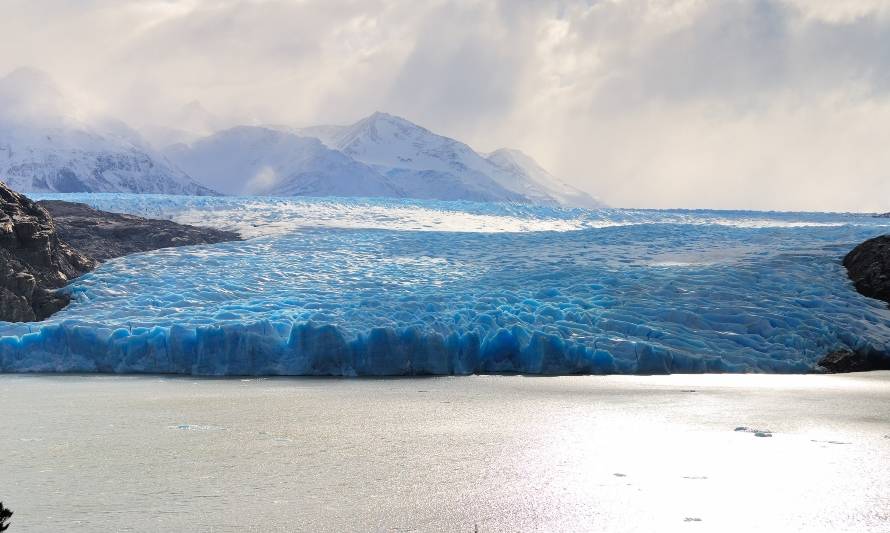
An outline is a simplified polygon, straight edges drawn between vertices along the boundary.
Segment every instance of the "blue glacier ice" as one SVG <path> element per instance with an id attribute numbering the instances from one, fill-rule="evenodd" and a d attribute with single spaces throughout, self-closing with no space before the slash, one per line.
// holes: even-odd
<path id="1" fill-rule="evenodd" d="M 84 202 L 102 209 L 235 229 L 252 238 L 238 242 L 160 250 L 112 260 L 67 286 L 75 303 L 43 323 L 0 323 L 0 372 L 144 372 L 213 375 L 397 375 L 503 372 L 541 373 L 809 372 L 828 351 L 843 348 L 890 353 L 890 312 L 883 303 L 856 294 L 839 261 L 848 250 L 866 238 L 890 231 L 890 220 L 850 214 L 566 209 L 512 205 L 359 199 L 255 198 L 75 194 L 39 196 Z"/>

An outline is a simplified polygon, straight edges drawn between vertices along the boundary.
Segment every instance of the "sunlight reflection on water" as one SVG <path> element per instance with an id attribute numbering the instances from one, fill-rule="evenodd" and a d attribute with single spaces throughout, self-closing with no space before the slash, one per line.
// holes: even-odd
<path id="1" fill-rule="evenodd" d="M 886 531 L 890 525 L 890 372 L 840 376 L 632 376 L 539 378 L 498 376 L 422 379 L 291 379 L 207 380 L 122 376 L 0 376 L 0 426 L 18 429 L 0 434 L 0 456 L 4 456 L 3 498 L 16 512 L 16 531 L 56 531 L 75 514 L 85 530 L 145 529 L 239 531 L 247 524 L 259 530 L 370 531 L 511 531 Z M 771 430 L 770 439 L 733 430 L 740 425 Z"/>

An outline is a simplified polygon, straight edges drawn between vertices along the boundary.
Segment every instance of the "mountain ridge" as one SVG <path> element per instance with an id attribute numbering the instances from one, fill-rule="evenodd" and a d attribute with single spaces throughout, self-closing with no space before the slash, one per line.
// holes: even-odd
<path id="1" fill-rule="evenodd" d="M 602 203 L 586 193 L 559 180 L 546 171 L 531 157 L 515 149 L 500 149 L 487 155 L 477 152 L 465 143 L 436 133 L 399 116 L 378 111 L 350 125 L 344 126 L 315 126 L 292 130 L 299 134 L 317 137 L 330 148 L 339 150 L 359 161 L 392 176 L 417 177 L 423 175 L 429 178 L 439 175 L 443 180 L 450 176 L 469 177 L 496 201 L 516 201 L 548 205 L 566 205 L 576 207 L 603 207 Z M 490 157 L 501 152 L 519 153 L 522 157 L 514 157 L 509 167 Z"/>
<path id="2" fill-rule="evenodd" d="M 33 69 L 18 69 L 0 79 L 0 177 L 12 188 L 21 192 L 118 192 L 184 194 L 216 194 L 213 190 L 200 185 L 172 165 L 143 142 L 139 134 L 120 121 L 110 120 L 88 123 L 80 119 L 73 110 L 77 107 L 68 101 L 48 76 Z"/>
<path id="3" fill-rule="evenodd" d="M 318 139 L 258 126 L 236 126 L 213 134 L 192 143 L 174 145 L 165 150 L 166 155 L 192 176 L 224 194 L 262 195 L 353 196 L 380 196 L 401 197 L 405 196 L 383 176 L 367 166 L 355 161 L 338 151 L 329 149 Z"/>
<path id="4" fill-rule="evenodd" d="M 487 154 L 476 151 L 464 142 L 439 134 L 399 116 L 379 111 L 348 125 L 305 127 L 239 125 L 218 130 L 219 119 L 194 100 L 179 110 L 180 121 L 173 128 L 151 130 L 150 137 L 177 141 L 157 150 L 142 133 L 113 118 L 88 120 L 47 74 L 25 67 L 0 78 L 0 176 L 14 189 L 24 192 L 118 192 L 200 195 L 228 194 L 243 195 L 380 197 L 505 202 L 577 207 L 602 207 L 600 201 L 554 177 L 529 156 L 517 150 L 503 149 Z"/>

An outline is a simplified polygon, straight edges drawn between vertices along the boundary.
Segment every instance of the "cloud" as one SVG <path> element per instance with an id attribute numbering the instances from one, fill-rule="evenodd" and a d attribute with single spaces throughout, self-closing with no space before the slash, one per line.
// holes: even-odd
<path id="1" fill-rule="evenodd" d="M 188 0 L 115 1 L 7 0 L 0 29 L 9 45 L 0 50 L 0 73 L 26 64 L 47 71 L 87 109 L 117 116 L 139 127 L 182 127 L 183 106 L 197 101 L 223 124 L 252 123 L 347 123 L 377 110 L 391 111 L 486 151 L 511 145 L 534 155 L 547 169 L 615 205 L 838 210 L 890 210 L 890 150 L 890 18 L 890 9 L 882 0 L 433 0 L 425 3 L 388 0 Z"/>
<path id="2" fill-rule="evenodd" d="M 267 166 L 261 168 L 258 172 L 247 181 L 243 189 L 246 194 L 262 194 L 272 189 L 281 179 L 273 168 Z"/>

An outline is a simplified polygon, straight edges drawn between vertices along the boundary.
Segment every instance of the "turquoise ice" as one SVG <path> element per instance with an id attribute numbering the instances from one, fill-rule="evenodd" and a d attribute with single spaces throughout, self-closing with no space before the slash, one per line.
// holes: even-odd
<path id="1" fill-rule="evenodd" d="M 393 375 L 513 372 L 541 374 L 711 372 L 808 372 L 825 353 L 841 348 L 890 353 L 890 313 L 884 304 L 857 294 L 839 261 L 858 241 L 890 231 L 890 220 L 845 214 L 733 212 L 720 211 L 572 210 L 511 205 L 386 200 L 223 198 L 134 195 L 55 195 L 105 209 L 238 229 L 251 238 L 242 242 L 161 250 L 112 260 L 68 286 L 76 302 L 44 323 L 0 324 L 0 370 L 7 372 L 140 372 L 212 375 Z"/>

